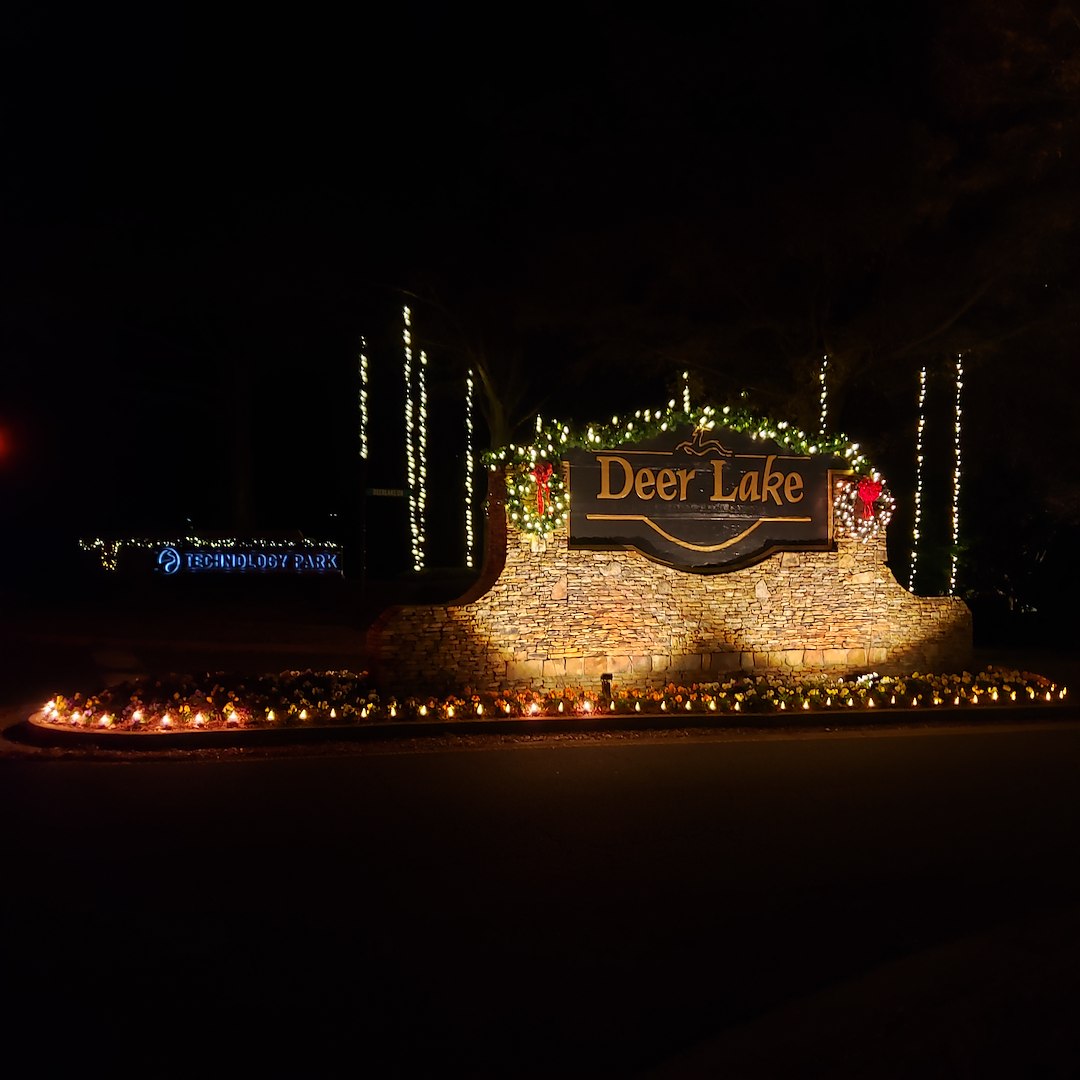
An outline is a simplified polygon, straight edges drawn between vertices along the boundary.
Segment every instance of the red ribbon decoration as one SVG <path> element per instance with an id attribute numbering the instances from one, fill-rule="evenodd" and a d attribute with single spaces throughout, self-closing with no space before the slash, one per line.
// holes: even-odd
<path id="1" fill-rule="evenodd" d="M 865 520 L 873 517 L 873 504 L 882 492 L 883 485 L 881 481 L 866 477 L 859 481 L 857 487 L 858 496 L 863 505 L 862 516 Z"/>
<path id="2" fill-rule="evenodd" d="M 530 474 L 537 484 L 537 512 L 542 516 L 545 512 L 545 506 L 544 502 L 545 496 L 550 500 L 549 480 L 553 472 L 553 466 L 547 462 L 537 463 Z"/>

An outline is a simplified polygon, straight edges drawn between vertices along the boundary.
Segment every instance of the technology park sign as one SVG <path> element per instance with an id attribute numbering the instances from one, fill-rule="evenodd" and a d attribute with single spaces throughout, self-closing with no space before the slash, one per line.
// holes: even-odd
<path id="1" fill-rule="evenodd" d="M 570 509 L 569 546 L 591 548 L 633 548 L 658 561 L 685 571 L 710 572 L 737 569 L 759 561 L 778 550 L 823 550 L 831 547 L 833 476 L 851 473 L 850 465 L 840 456 L 796 454 L 776 442 L 718 427 L 714 429 L 690 428 L 642 443 L 608 449 L 568 449 Z"/>
<path id="2" fill-rule="evenodd" d="M 154 551 L 154 570 L 168 577 L 186 573 L 265 574 L 341 574 L 340 551 L 328 547 L 314 548 L 286 547 L 272 548 L 217 547 L 209 546 L 193 549 L 167 544 Z"/>

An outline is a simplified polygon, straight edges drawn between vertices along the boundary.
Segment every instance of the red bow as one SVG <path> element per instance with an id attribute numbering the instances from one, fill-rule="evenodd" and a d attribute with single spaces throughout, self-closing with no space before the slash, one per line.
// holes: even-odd
<path id="1" fill-rule="evenodd" d="M 868 519 L 873 517 L 873 504 L 882 492 L 883 485 L 881 481 L 867 477 L 860 480 L 857 486 L 857 493 L 863 505 L 862 518 Z"/>
<path id="2" fill-rule="evenodd" d="M 553 472 L 553 466 L 549 463 L 543 462 L 537 464 L 532 470 L 530 474 L 537 484 L 537 512 L 542 516 L 545 512 L 544 496 L 550 498 L 549 480 Z"/>

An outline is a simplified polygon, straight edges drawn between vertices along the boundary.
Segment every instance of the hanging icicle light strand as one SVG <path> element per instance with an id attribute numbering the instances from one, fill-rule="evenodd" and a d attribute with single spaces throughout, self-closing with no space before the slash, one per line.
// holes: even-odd
<path id="1" fill-rule="evenodd" d="M 822 362 L 819 374 L 820 392 L 820 414 L 819 435 L 824 436 L 826 432 L 827 420 L 827 400 L 828 396 L 827 379 L 828 357 L 827 354 L 822 357 Z"/>
<path id="2" fill-rule="evenodd" d="M 404 353 L 405 415 L 406 484 L 408 493 L 408 501 L 411 551 L 414 571 L 421 569 L 417 539 L 419 531 L 418 526 L 417 476 L 416 465 L 415 434 L 415 406 L 413 392 L 413 359 L 411 329 L 411 311 L 406 305 L 403 309 L 404 328 L 403 333 Z"/>
<path id="3" fill-rule="evenodd" d="M 417 521 L 418 529 L 415 548 L 418 554 L 416 561 L 416 570 L 423 570 L 426 564 L 426 520 L 427 498 L 427 400 L 426 380 L 427 358 L 426 354 L 422 349 L 419 356 L 418 379 L 418 415 L 417 438 L 418 474 L 418 498 Z"/>
<path id="4" fill-rule="evenodd" d="M 474 532 L 473 511 L 474 489 L 474 442 L 473 399 L 474 389 L 473 370 L 469 369 L 466 376 L 465 397 L 465 424 L 466 434 L 464 487 L 465 493 L 464 519 L 465 529 L 465 563 L 468 568 L 472 568 L 474 563 Z"/>
<path id="5" fill-rule="evenodd" d="M 684 370 L 682 374 L 683 386 L 683 411 L 688 414 L 691 412 L 690 399 L 689 374 L 688 370 Z"/>
<path id="6" fill-rule="evenodd" d="M 360 427 L 359 431 L 360 451 L 360 457 L 365 460 L 368 458 L 368 363 L 366 339 L 361 336 L 361 345 L 359 359 L 359 369 L 360 385 L 358 402 L 359 406 Z"/>
<path id="7" fill-rule="evenodd" d="M 926 370 L 924 365 L 919 371 L 919 388 L 917 402 L 917 419 L 914 498 L 913 508 L 912 545 L 908 591 L 915 592 L 915 586 L 921 529 L 923 473 L 923 441 L 925 424 Z"/>
<path id="8" fill-rule="evenodd" d="M 959 529 L 959 508 L 962 466 L 961 454 L 962 418 L 961 393 L 963 386 L 963 354 L 958 354 L 955 367 L 954 446 L 953 490 L 952 497 L 952 544 L 950 574 L 949 595 L 955 595 L 958 559 Z"/>

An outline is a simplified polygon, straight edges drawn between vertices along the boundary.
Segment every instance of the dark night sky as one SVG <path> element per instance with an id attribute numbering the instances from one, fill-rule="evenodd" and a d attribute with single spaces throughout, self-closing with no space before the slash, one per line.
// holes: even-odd
<path id="1" fill-rule="evenodd" d="M 717 404 L 750 387 L 759 410 L 780 415 L 795 401 L 817 408 L 811 368 L 826 347 L 851 376 L 837 398 L 838 422 L 888 466 L 910 455 L 913 370 L 957 348 L 979 348 L 970 408 L 987 421 L 1013 373 L 1039 359 L 1057 392 L 1011 394 L 1025 443 L 1038 420 L 1069 414 L 1061 396 L 1075 352 L 1074 158 L 1077 27 L 1055 5 L 975 4 L 945 16 L 934 5 L 721 5 L 711 17 L 686 9 L 634 17 L 612 3 L 526 10 L 508 18 L 441 5 L 404 4 L 382 13 L 227 11 L 156 5 L 59 8 L 17 4 L 0 39 L 5 82 L 0 424 L 0 477 L 7 520 L 31 530 L 50 517 L 57 535 L 148 529 L 193 518 L 209 529 L 233 523 L 237 472 L 247 458 L 255 525 L 311 528 L 349 505 L 355 481 L 354 376 L 359 335 L 373 339 L 374 363 L 396 369 L 394 312 L 411 292 L 418 338 L 429 347 L 434 381 L 454 382 L 467 350 L 480 350 L 501 375 L 526 374 L 518 408 L 586 421 L 667 399 L 666 383 L 686 365 Z"/>

